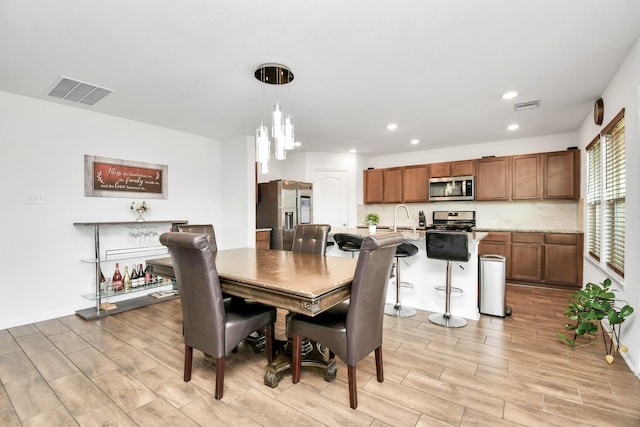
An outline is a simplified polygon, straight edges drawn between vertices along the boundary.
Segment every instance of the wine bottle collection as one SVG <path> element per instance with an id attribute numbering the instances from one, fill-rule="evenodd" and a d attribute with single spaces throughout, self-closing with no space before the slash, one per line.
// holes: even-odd
<path id="1" fill-rule="evenodd" d="M 121 272 L 119 263 L 116 263 L 114 273 L 111 278 L 110 284 L 105 280 L 104 275 L 100 271 L 100 277 L 102 288 L 108 291 L 119 292 L 138 288 L 151 285 L 169 284 L 169 282 L 166 278 L 153 274 L 149 265 L 143 270 L 143 264 L 133 264 L 131 268 L 131 272 L 129 272 L 129 266 L 124 266 L 124 276 Z"/>

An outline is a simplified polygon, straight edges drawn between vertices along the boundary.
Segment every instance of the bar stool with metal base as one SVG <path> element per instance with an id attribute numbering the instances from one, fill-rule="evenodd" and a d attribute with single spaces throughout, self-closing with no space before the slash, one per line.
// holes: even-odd
<path id="1" fill-rule="evenodd" d="M 335 233 L 333 236 L 334 240 L 338 246 L 339 249 L 346 252 L 350 252 L 353 258 L 355 257 L 355 253 L 359 252 L 364 238 L 358 235 L 346 233 Z"/>
<path id="2" fill-rule="evenodd" d="M 386 304 L 384 312 L 388 315 L 399 317 L 410 317 L 416 315 L 416 310 L 410 307 L 401 306 L 399 295 L 400 288 L 402 283 L 400 277 L 400 258 L 410 257 L 414 255 L 418 252 L 418 248 L 413 244 L 408 242 L 404 242 L 399 246 L 397 247 L 395 256 L 396 260 L 396 302 L 393 304 Z"/>
<path id="3" fill-rule="evenodd" d="M 427 257 L 433 259 L 447 260 L 446 284 L 445 291 L 446 295 L 445 306 L 445 312 L 433 314 L 429 316 L 429 320 L 433 323 L 446 327 L 463 327 L 467 325 L 467 320 L 456 316 L 452 316 L 450 312 L 450 301 L 451 293 L 453 288 L 451 282 L 451 265 L 452 261 L 463 262 L 468 262 L 470 258 L 468 247 L 468 237 L 466 232 L 454 231 L 430 231 L 426 232 L 426 241 Z M 458 292 L 462 292 L 460 288 L 456 288 Z"/>

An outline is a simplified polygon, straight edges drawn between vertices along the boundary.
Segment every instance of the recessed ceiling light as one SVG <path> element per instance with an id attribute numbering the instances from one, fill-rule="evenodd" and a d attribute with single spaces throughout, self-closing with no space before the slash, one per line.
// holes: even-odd
<path id="1" fill-rule="evenodd" d="M 397 124 L 393 123 L 389 124 L 387 126 L 388 131 L 389 130 L 396 130 L 398 126 Z"/>
<path id="2" fill-rule="evenodd" d="M 349 150 L 349 152 L 354 153 L 355 153 L 358 151 L 354 148 L 353 148 Z"/>
<path id="3" fill-rule="evenodd" d="M 295 147 L 299 147 L 303 144 L 301 142 L 297 141 L 295 143 L 294 141 L 294 145 Z"/>
<path id="4" fill-rule="evenodd" d="M 420 142 L 419 139 L 413 139 L 409 142 L 413 145 L 415 145 L 419 143 Z"/>
<path id="5" fill-rule="evenodd" d="M 518 129 L 519 127 L 519 125 L 517 124 L 511 124 L 507 126 L 507 129 L 510 131 L 514 131 Z"/>
<path id="6" fill-rule="evenodd" d="M 506 92 L 501 95 L 502 99 L 507 100 L 513 99 L 513 98 L 517 97 L 518 93 L 519 92 L 513 91 L 509 91 L 507 92 Z"/>

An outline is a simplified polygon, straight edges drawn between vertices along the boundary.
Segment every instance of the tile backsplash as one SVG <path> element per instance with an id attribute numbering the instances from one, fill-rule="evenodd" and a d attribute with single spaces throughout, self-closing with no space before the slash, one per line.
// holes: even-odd
<path id="1" fill-rule="evenodd" d="M 421 210 L 425 212 L 427 226 L 432 223 L 432 211 L 461 210 L 476 210 L 477 229 L 537 231 L 582 232 L 583 228 L 582 199 L 578 202 L 572 201 L 544 201 L 492 202 L 447 202 L 425 203 L 407 203 L 412 218 L 407 218 L 406 212 L 403 208 L 397 210 L 397 225 L 402 227 L 407 226 L 418 226 L 418 213 Z M 397 204 L 377 204 L 367 205 L 359 204 L 357 208 L 358 225 L 364 225 L 364 218 L 367 213 L 374 212 L 379 214 L 381 218 L 380 225 L 393 227 L 394 214 Z"/>

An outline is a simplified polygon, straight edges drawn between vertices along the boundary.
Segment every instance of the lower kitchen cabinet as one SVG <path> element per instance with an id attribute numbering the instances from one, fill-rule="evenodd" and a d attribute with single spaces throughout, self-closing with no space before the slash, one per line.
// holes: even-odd
<path id="1" fill-rule="evenodd" d="M 543 233 L 526 233 L 514 232 L 512 235 L 512 246 L 511 250 L 512 260 L 512 279 L 537 282 L 542 280 Z"/>
<path id="2" fill-rule="evenodd" d="M 582 235 L 574 234 L 545 234 L 543 282 L 573 286 L 582 284 L 583 256 L 583 246 Z"/>
<path id="3" fill-rule="evenodd" d="M 506 261 L 505 270 L 506 268 L 505 274 L 507 279 L 511 279 L 511 232 L 489 232 L 487 236 L 481 240 L 478 249 L 478 255 L 489 255 L 491 254 L 504 256 Z"/>
<path id="4" fill-rule="evenodd" d="M 530 285 L 577 288 L 581 287 L 582 283 L 583 257 L 583 233 L 555 233 L 492 231 L 479 243 L 478 255 L 496 254 L 504 256 L 506 260 L 506 278 L 516 283 L 522 283 Z"/>
<path id="5" fill-rule="evenodd" d="M 261 229 L 256 231 L 256 249 L 270 249 L 270 237 L 271 231 L 267 229 L 268 230 L 266 230 Z"/>

